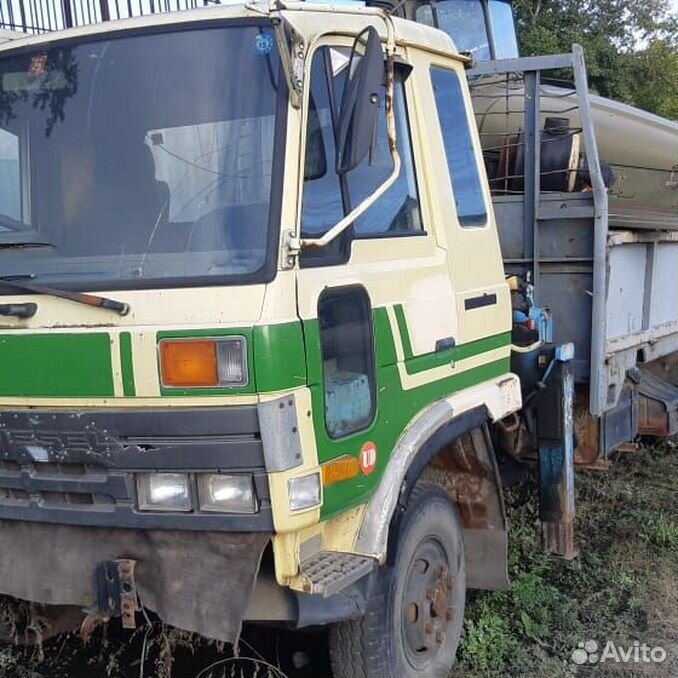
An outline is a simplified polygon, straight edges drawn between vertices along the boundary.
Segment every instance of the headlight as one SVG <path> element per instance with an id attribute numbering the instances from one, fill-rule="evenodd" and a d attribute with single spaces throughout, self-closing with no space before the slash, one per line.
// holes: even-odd
<path id="1" fill-rule="evenodd" d="M 291 511 L 298 511 L 315 507 L 321 503 L 321 486 L 319 473 L 313 473 L 313 474 L 297 478 L 293 478 L 288 481 L 289 505 Z"/>
<path id="2" fill-rule="evenodd" d="M 136 475 L 137 488 L 138 508 L 143 511 L 190 511 L 192 507 L 189 475 L 180 473 L 145 473 Z"/>
<path id="3" fill-rule="evenodd" d="M 244 514 L 243 513 L 251 514 L 257 512 L 257 502 L 252 477 L 247 475 L 199 474 L 198 480 L 199 508 L 204 511 L 213 511 Z"/>
<path id="4" fill-rule="evenodd" d="M 176 388 L 197 387 L 213 388 L 220 387 L 230 388 L 243 387 L 248 384 L 247 348 L 245 336 L 229 336 L 221 338 L 210 338 L 164 339 L 160 341 L 159 346 L 161 379 L 163 386 Z"/>

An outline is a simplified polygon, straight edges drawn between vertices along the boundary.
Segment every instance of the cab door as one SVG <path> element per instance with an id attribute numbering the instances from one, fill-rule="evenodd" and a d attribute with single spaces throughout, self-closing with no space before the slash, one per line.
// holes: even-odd
<path id="1" fill-rule="evenodd" d="M 458 60 L 435 58 L 422 62 L 417 97 L 427 112 L 428 122 L 424 129 L 430 154 L 431 176 L 441 223 L 446 235 L 450 272 L 455 290 L 458 325 L 457 344 L 466 346 L 468 353 L 492 352 L 488 357 L 505 359 L 509 352 L 511 320 L 510 292 L 505 279 L 503 263 L 484 164 L 463 65 Z"/>
<path id="2" fill-rule="evenodd" d="M 379 479 L 399 435 L 414 415 L 439 393 L 451 387 L 444 384 L 458 332 L 455 291 L 450 280 L 447 256 L 430 221 L 431 207 L 417 167 L 424 161 L 412 130 L 414 125 L 413 93 L 406 66 L 397 71 L 395 98 L 399 150 L 404 164 L 396 184 L 344 234 L 322 249 L 308 249 L 301 252 L 297 283 L 298 311 L 304 328 L 318 457 L 321 465 L 344 456 L 347 460 L 341 479 L 334 481 L 329 473 L 325 477 L 323 516 L 330 516 L 366 499 Z M 383 90 L 380 99 L 373 152 L 356 169 L 340 176 L 335 169 L 335 128 L 345 80 L 352 40 L 337 38 L 320 45 L 310 58 L 310 82 L 305 109 L 304 179 L 300 213 L 302 238 L 318 238 L 382 184 L 393 169 L 387 141 Z"/>

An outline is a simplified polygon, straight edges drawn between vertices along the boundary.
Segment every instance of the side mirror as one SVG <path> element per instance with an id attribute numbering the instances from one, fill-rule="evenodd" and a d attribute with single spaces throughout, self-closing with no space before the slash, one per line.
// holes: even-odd
<path id="1" fill-rule="evenodd" d="M 379 97 L 384 79 L 384 54 L 379 36 L 375 28 L 369 27 L 357 36 L 351 52 L 338 120 L 337 135 L 336 172 L 341 175 L 357 167 L 368 153 L 373 142 L 379 107 Z"/>
<path id="2" fill-rule="evenodd" d="M 325 176 L 327 172 L 327 159 L 321 124 L 316 104 L 312 96 L 309 98 L 309 107 L 307 129 L 307 134 L 305 158 L 304 181 L 311 181 L 319 179 Z"/>

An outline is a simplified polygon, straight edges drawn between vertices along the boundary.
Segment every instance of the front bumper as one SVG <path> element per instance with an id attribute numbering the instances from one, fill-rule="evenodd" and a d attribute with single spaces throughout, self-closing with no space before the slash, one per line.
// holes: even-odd
<path id="1" fill-rule="evenodd" d="M 83 526 L 129 528 L 148 530 L 195 530 L 237 532 L 273 532 L 273 517 L 256 405 L 189 409 L 85 411 L 78 412 L 37 410 L 0 411 L 0 519 Z M 151 471 L 250 473 L 253 478 L 259 506 L 257 514 L 208 513 L 195 509 L 190 512 L 139 512 L 136 507 L 135 473 Z"/>

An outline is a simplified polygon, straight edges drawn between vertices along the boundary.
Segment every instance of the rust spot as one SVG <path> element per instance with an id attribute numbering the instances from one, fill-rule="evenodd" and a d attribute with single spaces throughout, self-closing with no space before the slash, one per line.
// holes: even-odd
<path id="1" fill-rule="evenodd" d="M 600 433 L 598 420 L 591 416 L 589 412 L 589 396 L 588 391 L 576 391 L 575 395 L 574 410 L 574 427 L 577 443 L 574 460 L 576 465 L 591 465 L 599 462 L 599 439 Z"/>
<path id="2" fill-rule="evenodd" d="M 488 448 L 482 430 L 478 429 L 453 442 L 445 448 L 432 460 L 431 464 L 424 472 L 424 476 L 443 488 L 457 505 L 463 526 L 469 529 L 503 529 L 504 523 L 502 507 L 498 492 L 494 466 L 490 460 Z"/>

